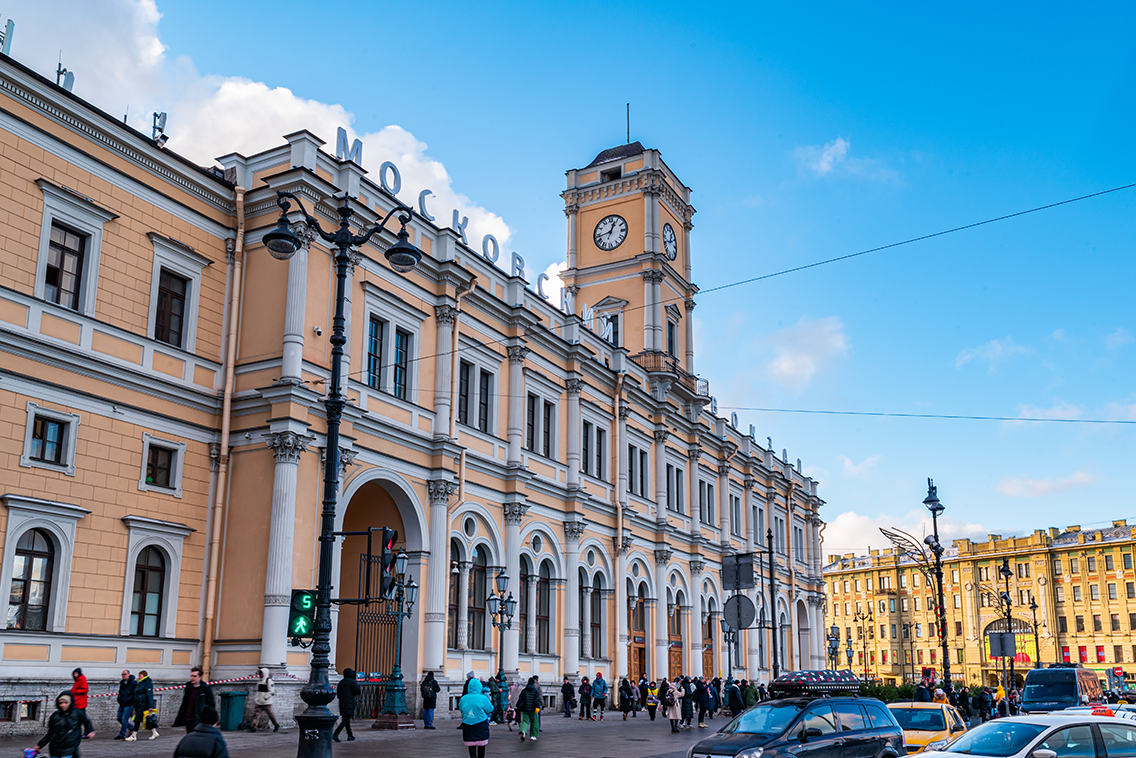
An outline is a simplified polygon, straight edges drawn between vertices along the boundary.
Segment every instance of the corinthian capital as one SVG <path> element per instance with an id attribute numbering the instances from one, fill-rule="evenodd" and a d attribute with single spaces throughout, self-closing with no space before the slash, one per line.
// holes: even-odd
<path id="1" fill-rule="evenodd" d="M 455 482 L 447 480 L 427 480 L 427 487 L 428 495 L 431 505 L 446 505 L 451 497 L 457 492 L 458 487 Z"/>
<path id="2" fill-rule="evenodd" d="M 662 429 L 658 430 L 653 430 L 653 439 L 657 442 L 665 442 L 668 437 L 670 433 L 667 429 Z"/>
<path id="3" fill-rule="evenodd" d="M 277 462 L 298 463 L 301 455 L 314 440 L 314 437 L 303 435 L 290 431 L 280 432 L 280 433 L 264 435 L 266 439 L 266 443 L 272 450 Z"/>
<path id="4" fill-rule="evenodd" d="M 702 573 L 705 569 L 705 561 L 700 559 L 692 559 L 689 563 L 690 570 L 692 575 L 697 575 Z"/>
<path id="5" fill-rule="evenodd" d="M 571 378 L 567 380 L 565 384 L 567 392 L 570 396 L 578 396 L 581 392 L 585 385 L 582 379 Z"/>
<path id="6" fill-rule="evenodd" d="M 625 421 L 630 416 L 631 410 L 630 405 L 624 404 L 619 407 L 618 414 L 620 419 Z"/>
<path id="7" fill-rule="evenodd" d="M 646 270 L 641 272 L 641 275 L 645 282 L 652 284 L 656 284 L 660 283 L 664 280 L 664 276 L 663 272 L 655 270 Z"/>
<path id="8" fill-rule="evenodd" d="M 564 532 L 566 541 L 577 541 L 582 537 L 586 530 L 586 523 L 579 521 L 566 521 L 564 524 Z"/>
<path id="9" fill-rule="evenodd" d="M 663 549 L 655 549 L 654 554 L 656 565 L 664 566 L 668 564 L 672 557 L 673 553 L 668 547 Z"/>
<path id="10" fill-rule="evenodd" d="M 503 510 L 504 519 L 507 524 L 513 524 L 517 525 L 521 524 L 530 506 L 526 503 L 521 502 L 519 503 L 504 503 Z"/>
<path id="11" fill-rule="evenodd" d="M 526 357 L 531 351 L 527 347 L 521 346 L 511 346 L 507 348 L 508 359 L 510 363 L 515 364 L 523 363 Z"/>
<path id="12" fill-rule="evenodd" d="M 435 314 L 436 322 L 440 325 L 444 325 L 448 326 L 452 325 L 457 318 L 459 312 L 457 308 L 451 305 L 444 304 L 435 306 Z"/>

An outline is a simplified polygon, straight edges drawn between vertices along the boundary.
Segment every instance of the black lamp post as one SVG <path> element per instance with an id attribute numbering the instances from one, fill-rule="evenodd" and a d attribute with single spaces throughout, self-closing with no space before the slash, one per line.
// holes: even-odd
<path id="1" fill-rule="evenodd" d="M 726 681 L 727 693 L 734 683 L 734 680 L 732 675 L 733 667 L 732 655 L 737 638 L 738 632 L 731 627 L 724 618 L 720 621 L 722 626 L 723 643 L 726 647 L 727 655 L 727 663 L 728 669 Z"/>
<path id="2" fill-rule="evenodd" d="M 834 671 L 838 669 L 839 663 L 839 646 L 840 641 L 839 634 L 839 627 L 833 624 L 830 628 L 828 637 L 829 653 L 829 657 Z"/>
<path id="3" fill-rule="evenodd" d="M 848 662 L 849 669 L 851 669 L 853 661 L 854 651 L 852 643 L 851 631 L 849 627 L 846 642 L 846 648 L 845 650 Z"/>
<path id="4" fill-rule="evenodd" d="M 406 703 L 406 687 L 401 670 L 402 632 L 403 619 L 411 617 L 413 606 L 417 599 L 419 588 L 412 577 L 407 577 L 408 555 L 401 549 L 395 558 L 396 585 L 393 602 L 394 609 L 390 610 L 388 605 L 388 612 L 396 617 L 395 650 L 395 660 L 391 675 L 385 690 L 384 702 L 381 714 L 394 716 L 409 715 Z"/>
<path id="5" fill-rule="evenodd" d="M 925 542 L 933 552 L 935 559 L 935 572 L 937 596 L 936 619 L 942 652 L 943 660 L 942 669 L 948 692 L 953 689 L 951 678 L 948 639 L 947 634 L 945 601 L 944 597 L 943 560 L 944 549 L 940 543 L 937 526 L 937 517 L 945 508 L 937 497 L 937 488 L 929 477 L 928 482 L 928 494 L 923 503 L 931 513 L 933 521 L 933 533 L 925 538 Z"/>
<path id="6" fill-rule="evenodd" d="M 868 612 L 857 611 L 853 617 L 857 623 L 868 622 L 868 632 L 865 632 L 863 625 L 860 627 L 861 631 L 862 642 L 864 661 L 864 679 L 866 684 L 868 680 L 868 659 L 867 645 L 869 633 L 871 629 L 871 624 L 875 621 L 870 606 Z"/>
<path id="7" fill-rule="evenodd" d="M 1008 558 L 1004 558 L 1002 565 L 999 569 L 999 573 L 1003 579 L 1005 587 L 1001 598 L 1004 605 L 1006 617 L 1006 633 L 1014 636 L 1015 642 L 1017 637 L 1014 633 L 1012 619 L 1012 598 L 1010 592 L 1010 579 L 1013 573 L 1009 566 Z M 1006 689 L 1013 687 L 1015 683 L 1014 656 L 1002 656 L 1004 662 L 1009 657 L 1009 673 L 1010 679 L 1006 683 Z"/>
<path id="8" fill-rule="evenodd" d="M 499 630 L 499 662 L 498 681 L 503 680 L 504 676 L 503 659 L 503 634 L 505 630 L 511 628 L 511 622 L 516 610 L 517 602 L 511 593 L 503 600 L 504 595 L 508 588 L 509 578 L 507 574 L 502 571 L 495 576 L 496 592 L 491 594 L 486 601 L 487 610 L 491 618 L 492 626 Z"/>
<path id="9" fill-rule="evenodd" d="M 1037 611 L 1039 607 L 1031 593 L 1029 608 L 1032 614 L 1033 629 L 1035 644 L 1035 655 L 1034 668 L 1041 668 L 1038 628 Z"/>
<path id="10" fill-rule="evenodd" d="M 769 575 L 770 617 L 772 648 L 772 660 L 773 680 L 779 676 L 779 663 L 778 658 L 779 634 L 776 605 L 776 588 L 774 550 L 774 536 L 771 528 L 767 528 L 767 547 L 769 567 L 768 571 Z"/>
<path id="11" fill-rule="evenodd" d="M 327 242 L 335 245 L 336 281 L 335 311 L 331 338 L 331 375 L 326 401 L 327 439 L 316 593 L 316 612 L 309 683 L 301 690 L 301 697 L 308 707 L 296 719 L 300 727 L 298 758 L 329 758 L 331 754 L 331 730 L 337 718 L 326 706 L 336 697 L 328 678 L 331 624 L 331 585 L 333 536 L 340 467 L 339 438 L 340 423 L 346 400 L 341 388 L 343 347 L 347 340 L 345 333 L 345 314 L 346 282 L 351 261 L 351 248 L 363 245 L 384 228 L 386 223 L 397 211 L 401 225 L 397 241 L 384 252 L 387 260 L 397 272 L 410 272 L 422 257 L 422 252 L 409 243 L 405 225 L 412 219 L 412 212 L 406 206 L 396 206 L 380 223 L 373 226 L 363 235 L 352 234 L 349 223 L 354 212 L 350 206 L 350 198 L 345 196 L 339 209 L 340 223 L 335 233 L 329 233 L 305 210 L 299 198 L 290 192 L 279 191 L 277 201 L 281 211 L 277 227 L 264 236 L 264 244 L 274 258 L 287 261 L 301 248 L 303 242 L 289 229 L 288 214 L 290 206 L 288 198 L 295 200 L 306 223 Z"/>

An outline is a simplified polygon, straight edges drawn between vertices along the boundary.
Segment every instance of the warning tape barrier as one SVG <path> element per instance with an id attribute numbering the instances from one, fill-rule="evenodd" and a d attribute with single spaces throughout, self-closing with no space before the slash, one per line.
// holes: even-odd
<path id="1" fill-rule="evenodd" d="M 211 686 L 227 683 L 231 683 L 254 680 L 259 680 L 259 675 L 252 675 L 250 676 L 219 680 L 214 680 L 207 683 Z M 155 687 L 153 691 L 156 692 L 185 689 L 183 684 L 160 687 Z M 109 692 L 105 693 L 89 694 L 88 699 L 102 698 L 107 697 L 117 696 L 118 692 Z M 8 702 L 22 703 L 41 702 L 47 700 L 55 700 L 46 696 L 41 698 L 22 700 L 10 701 Z M 303 682 L 307 682 L 308 680 L 283 671 L 280 675 L 290 679 Z"/>

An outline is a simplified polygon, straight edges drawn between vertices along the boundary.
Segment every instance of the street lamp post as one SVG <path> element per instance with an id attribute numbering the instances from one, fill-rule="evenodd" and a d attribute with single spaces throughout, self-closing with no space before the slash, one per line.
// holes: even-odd
<path id="1" fill-rule="evenodd" d="M 999 569 L 999 573 L 1004 581 L 1005 588 L 1002 594 L 1002 600 L 1004 604 L 1006 617 L 1006 633 L 1014 635 L 1012 616 L 1012 598 L 1010 594 L 1010 579 L 1013 573 L 1009 566 L 1008 557 L 1003 559 L 1002 565 Z M 1004 656 L 1003 661 L 1004 677 L 1005 681 L 1005 659 L 1009 657 L 1009 680 L 1005 682 L 1007 689 L 1015 685 L 1014 656 Z"/>
<path id="2" fill-rule="evenodd" d="M 945 551 L 940 542 L 937 526 L 937 517 L 945 508 L 937 497 L 937 488 L 929 477 L 928 482 L 928 494 L 923 503 L 931 513 L 933 521 L 933 533 L 924 540 L 935 556 L 935 573 L 937 588 L 936 622 L 938 629 L 943 658 L 942 670 L 948 691 L 954 688 L 951 679 L 948 639 L 947 634 L 945 600 L 944 596 L 943 563 L 942 558 Z"/>
<path id="3" fill-rule="evenodd" d="M 391 611 L 388 604 L 388 612 L 396 617 L 395 650 L 395 661 L 388 683 L 385 689 L 384 702 L 380 715 L 395 716 L 409 716 L 405 695 L 406 687 L 401 670 L 402 632 L 403 619 L 410 617 L 420 589 L 412 577 L 407 577 L 408 555 L 401 549 L 395 558 L 395 568 L 396 578 L 394 600 L 387 602 L 395 607 Z"/>
<path id="4" fill-rule="evenodd" d="M 911 637 L 912 624 L 905 622 L 902 626 L 903 638 L 909 640 L 909 649 L 904 651 L 904 657 L 911 660 L 905 661 L 903 668 L 905 670 L 908 662 L 911 664 L 911 681 L 914 685 L 915 680 L 915 676 L 913 648 L 913 641 Z M 902 650 L 902 642 L 901 647 Z"/>
<path id="5" fill-rule="evenodd" d="M 772 651 L 772 662 L 773 680 L 779 676 L 779 662 L 778 657 L 779 637 L 776 604 L 774 545 L 774 536 L 771 528 L 767 528 L 767 548 L 769 568 L 769 574 L 770 616 Z"/>
<path id="6" fill-rule="evenodd" d="M 517 602 L 511 593 L 503 600 L 504 595 L 508 588 L 509 578 L 507 574 L 502 571 L 495 576 L 496 591 L 489 596 L 486 601 L 486 607 L 491 619 L 492 626 L 499 630 L 499 664 L 498 681 L 504 679 L 503 656 L 503 635 L 505 630 L 511 628 L 511 622 L 516 610 Z"/>
<path id="7" fill-rule="evenodd" d="M 867 647 L 868 637 L 872 630 L 871 624 L 875 621 L 872 612 L 870 605 L 869 610 L 865 613 L 861 611 L 857 611 L 852 618 L 859 624 L 867 620 L 868 629 L 865 633 L 864 626 L 860 627 L 863 646 L 864 666 L 864 679 L 866 684 L 868 680 L 868 656 Z"/>
<path id="8" fill-rule="evenodd" d="M 838 669 L 839 663 L 839 645 L 840 641 L 839 634 L 839 627 L 833 624 L 830 628 L 828 637 L 829 653 L 829 657 L 834 671 Z"/>
<path id="9" fill-rule="evenodd" d="M 849 669 L 851 669 L 853 661 L 854 651 L 852 644 L 851 631 L 849 627 L 847 635 L 845 652 L 847 657 Z"/>
<path id="10" fill-rule="evenodd" d="M 281 209 L 277 227 L 264 236 L 264 243 L 273 257 L 286 262 L 301 248 L 303 242 L 288 228 L 289 197 L 296 202 L 305 222 L 325 241 L 335 246 L 336 282 L 335 307 L 331 343 L 331 373 L 326 401 L 326 454 L 319 545 L 319 557 L 316 592 L 316 611 L 309 682 L 299 693 L 308 707 L 296 719 L 300 729 L 297 758 L 331 758 L 331 730 L 337 718 L 326 706 L 336 697 L 328 678 L 331 628 L 332 550 L 334 541 L 335 509 L 339 486 L 340 457 L 339 442 L 341 417 L 347 400 L 342 391 L 342 358 L 346 342 L 345 325 L 346 282 L 351 261 L 351 248 L 363 245 L 382 230 L 396 211 L 401 225 L 396 242 L 384 252 L 392 268 L 403 273 L 411 271 L 422 257 L 422 252 L 409 243 L 405 225 L 413 218 L 410 209 L 400 205 L 391 210 L 383 220 L 361 235 L 354 235 L 350 229 L 351 217 L 355 214 L 346 195 L 338 209 L 340 220 L 336 233 L 329 233 L 305 210 L 299 198 L 290 192 L 279 191 L 276 203 Z"/>
<path id="11" fill-rule="evenodd" d="M 726 681 L 727 693 L 733 685 L 734 681 L 732 674 L 733 670 L 732 654 L 737 638 L 738 632 L 729 625 L 723 617 L 722 621 L 723 643 L 726 647 L 727 653 L 727 661 L 728 669 Z"/>
<path id="12" fill-rule="evenodd" d="M 1035 655 L 1034 668 L 1041 668 L 1038 628 L 1037 611 L 1039 607 L 1036 602 L 1036 598 L 1031 594 L 1029 608 L 1032 614 L 1032 618 L 1035 647 Z"/>

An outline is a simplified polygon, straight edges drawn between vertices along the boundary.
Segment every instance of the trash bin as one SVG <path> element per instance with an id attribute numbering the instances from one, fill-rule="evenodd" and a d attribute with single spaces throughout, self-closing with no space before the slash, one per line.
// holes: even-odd
<path id="1" fill-rule="evenodd" d="M 221 693 L 221 707 L 219 715 L 219 729 L 227 731 L 233 731 L 239 729 L 244 720 L 245 704 L 248 693 L 244 691 L 227 691 Z"/>

